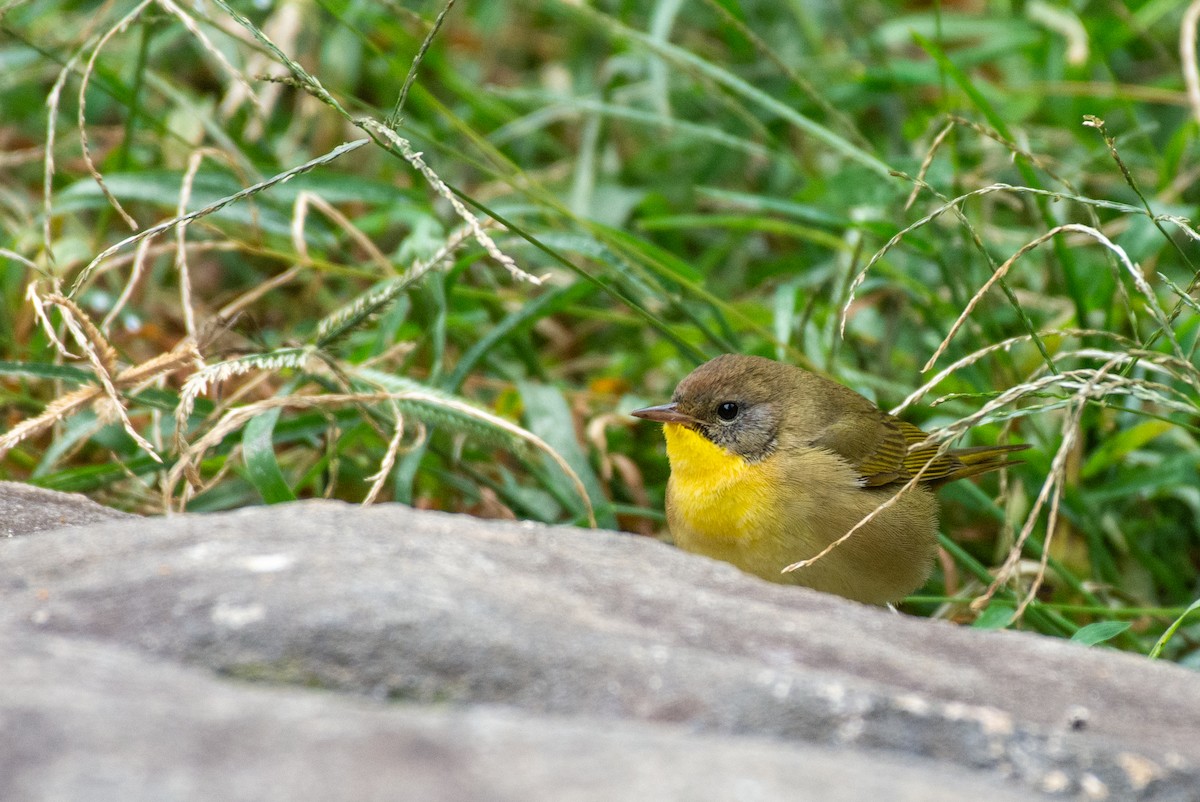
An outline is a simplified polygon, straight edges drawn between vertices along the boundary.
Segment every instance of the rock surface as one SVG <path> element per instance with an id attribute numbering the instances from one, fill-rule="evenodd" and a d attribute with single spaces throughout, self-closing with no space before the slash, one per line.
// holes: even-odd
<path id="1" fill-rule="evenodd" d="M 332 502 L 307 502 L 217 515 L 102 523 L 0 542 L 0 651 L 0 728 L 22 734 L 20 748 L 0 755 L 0 798 L 199 799 L 203 798 L 620 799 L 1006 800 L 1035 798 L 1200 800 L 1200 677 L 1176 666 L 1022 633 L 976 631 L 894 614 L 796 588 L 773 585 L 647 539 L 604 532 L 480 521 L 386 505 L 365 510 Z"/>
<path id="2" fill-rule="evenodd" d="M 79 526 L 111 520 L 136 519 L 133 515 L 102 506 L 79 494 L 60 493 L 14 482 L 0 481 L 0 538 L 11 537 L 35 532 L 72 526 Z"/>
<path id="3" fill-rule="evenodd" d="M 698 734 L 673 726 L 576 718 L 555 718 L 491 708 L 454 709 L 380 704 L 330 694 L 244 686 L 113 647 L 9 631 L 0 635 L 1 649 L 20 658 L 0 669 L 6 691 L 0 699 L 0 725 L 9 736 L 0 755 L 0 796 L 6 800 L 71 799 L 161 802 L 168 800 L 409 800 L 428 802 L 563 800 L 733 800 L 806 799 L 846 802 L 867 798 L 921 802 L 954 802 L 971 797 L 1016 802 L 1026 797 L 1008 789 L 996 796 L 994 785 L 968 771 L 890 755 L 754 738 Z"/>

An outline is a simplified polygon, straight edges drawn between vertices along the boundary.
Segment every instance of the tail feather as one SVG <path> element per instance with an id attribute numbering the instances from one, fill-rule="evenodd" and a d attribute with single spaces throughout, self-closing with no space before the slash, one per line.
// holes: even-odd
<path id="1" fill-rule="evenodd" d="M 978 475 L 1016 465 L 1023 464 L 1024 460 L 1008 458 L 1010 454 L 1031 448 L 1029 444 L 1014 444 L 1010 445 L 984 446 L 952 450 L 947 455 L 960 464 L 944 476 L 936 478 L 933 483 L 938 484 Z"/>
<path id="2" fill-rule="evenodd" d="M 948 453 L 965 464 L 972 465 L 998 458 L 1006 454 L 1025 450 L 1030 448 L 1030 444 L 1013 444 L 1007 445 L 982 446 L 959 449 L 953 449 Z"/>

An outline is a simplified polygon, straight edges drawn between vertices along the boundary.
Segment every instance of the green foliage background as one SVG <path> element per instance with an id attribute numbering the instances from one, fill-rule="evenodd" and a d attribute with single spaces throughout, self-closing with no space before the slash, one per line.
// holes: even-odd
<path id="1" fill-rule="evenodd" d="M 951 365 L 905 417 L 975 445 L 1011 437 L 1035 445 L 1023 467 L 943 491 L 946 560 L 911 610 L 989 626 L 1022 626 L 1200 664 L 1200 626 L 1184 613 L 1200 593 L 1200 506 L 1196 287 L 1197 115 L 1186 94 L 1191 27 L 1178 3 L 610 1 L 210 3 L 29 1 L 0 5 L 0 391 L 10 435 L 0 468 L 7 477 L 89 494 L 126 508 L 214 510 L 301 497 L 395 500 L 433 508 L 659 532 L 667 467 L 658 432 L 623 413 L 667 398 L 675 382 L 702 360 L 727 350 L 773 356 L 828 373 L 889 408 Z M 464 227 L 452 197 L 488 228 L 499 250 L 541 284 L 514 275 Z M 139 242 L 84 160 L 141 231 L 214 204 L 217 209 Z M 53 399 L 95 393 L 67 409 Z M 997 575 L 994 597 L 971 607 Z M 415 152 L 446 187 L 418 170 Z"/>

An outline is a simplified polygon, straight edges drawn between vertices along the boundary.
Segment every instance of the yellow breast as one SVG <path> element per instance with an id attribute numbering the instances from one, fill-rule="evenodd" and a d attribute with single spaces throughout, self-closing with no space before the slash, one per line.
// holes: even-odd
<path id="1" fill-rule="evenodd" d="M 774 582 L 795 583 L 877 605 L 896 600 L 918 587 L 928 577 L 936 547 L 936 499 L 928 489 L 918 488 L 901 497 L 847 541 L 815 563 L 794 573 L 780 573 L 786 565 L 811 557 L 851 529 L 890 497 L 890 489 L 863 489 L 852 466 L 834 454 L 819 448 L 799 449 L 776 453 L 758 462 L 747 462 L 684 426 L 668 423 L 663 426 L 672 470 L 667 489 L 667 517 L 677 547 L 734 564 L 742 570 Z"/>
<path id="2" fill-rule="evenodd" d="M 668 490 L 668 516 L 674 538 L 680 547 L 737 563 L 743 562 L 730 553 L 743 550 L 753 541 L 777 527 L 774 502 L 779 491 L 778 478 L 768 461 L 752 463 L 725 450 L 694 431 L 678 424 L 665 424 L 664 431 L 671 468 Z"/>

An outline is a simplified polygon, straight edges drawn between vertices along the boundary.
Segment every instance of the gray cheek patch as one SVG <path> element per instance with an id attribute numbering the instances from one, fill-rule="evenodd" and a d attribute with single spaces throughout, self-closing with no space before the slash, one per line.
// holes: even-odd
<path id="1" fill-rule="evenodd" d="M 700 432 L 710 440 L 728 451 L 735 453 L 750 462 L 759 462 L 774 452 L 777 443 L 778 421 L 774 419 L 771 406 L 763 404 L 745 407 L 741 416 L 728 424 L 706 424 Z"/>

